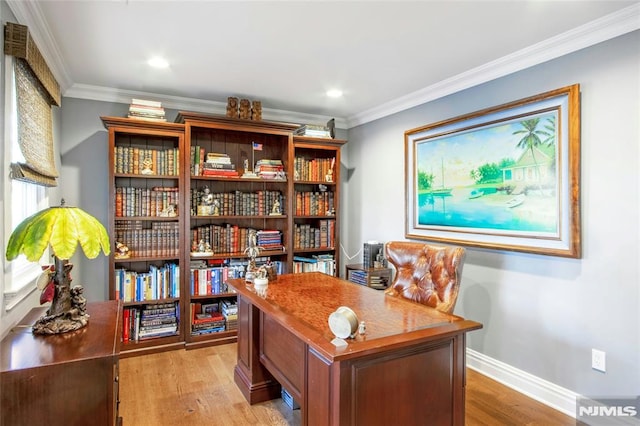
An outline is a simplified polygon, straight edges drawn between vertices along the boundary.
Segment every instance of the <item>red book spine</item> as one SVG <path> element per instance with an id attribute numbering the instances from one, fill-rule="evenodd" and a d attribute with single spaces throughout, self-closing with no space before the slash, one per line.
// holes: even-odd
<path id="1" fill-rule="evenodd" d="M 124 309 L 123 314 L 123 341 L 128 343 L 129 339 L 130 319 L 130 309 Z"/>

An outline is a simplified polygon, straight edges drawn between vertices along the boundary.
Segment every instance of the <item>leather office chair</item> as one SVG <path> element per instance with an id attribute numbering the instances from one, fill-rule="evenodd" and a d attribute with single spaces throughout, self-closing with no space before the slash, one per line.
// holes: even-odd
<path id="1" fill-rule="evenodd" d="M 465 249 L 461 247 L 454 247 L 436 246 L 422 243 L 402 241 L 390 241 L 385 244 L 384 253 L 389 262 L 395 267 L 396 271 L 392 285 L 384 292 L 389 296 L 399 296 L 432 307 L 442 312 L 451 314 L 454 309 L 458 295 L 465 254 Z"/>

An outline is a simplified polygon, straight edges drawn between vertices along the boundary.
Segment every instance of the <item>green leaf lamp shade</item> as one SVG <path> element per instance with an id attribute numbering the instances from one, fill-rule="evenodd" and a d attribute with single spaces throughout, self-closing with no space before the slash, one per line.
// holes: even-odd
<path id="1" fill-rule="evenodd" d="M 92 259 L 98 256 L 101 249 L 105 255 L 110 255 L 110 244 L 107 232 L 103 225 L 95 218 L 79 208 L 65 206 L 62 199 L 61 206 L 51 207 L 34 214 L 19 224 L 10 236 L 6 254 L 7 260 L 12 260 L 23 253 L 29 261 L 36 262 L 41 258 L 46 248 L 50 245 L 54 255 L 60 259 L 67 260 L 73 256 L 79 243 L 87 257 Z"/>

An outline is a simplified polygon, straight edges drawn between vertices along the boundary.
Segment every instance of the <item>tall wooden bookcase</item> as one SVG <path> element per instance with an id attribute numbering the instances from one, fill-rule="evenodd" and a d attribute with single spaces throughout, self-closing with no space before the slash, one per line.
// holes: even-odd
<path id="1" fill-rule="evenodd" d="M 323 265 L 321 270 L 332 275 L 339 275 L 339 223 L 338 219 L 340 195 L 340 148 L 346 141 L 333 139 L 323 139 L 299 136 L 293 136 L 293 146 L 289 160 L 292 164 L 293 189 L 292 194 L 293 198 L 292 247 L 294 255 L 292 272 L 304 272 L 307 266 L 314 268 L 319 261 Z"/>
<path id="2" fill-rule="evenodd" d="M 180 124 L 127 119 L 114 117 L 101 117 L 109 133 L 109 232 L 113 246 L 118 242 L 125 244 L 130 250 L 123 256 L 118 256 L 118 250 L 113 250 L 109 258 L 109 297 L 123 301 L 123 343 L 121 350 L 122 356 L 154 350 L 165 350 L 183 346 L 185 309 L 182 273 L 186 268 L 183 253 L 186 241 L 184 235 L 185 221 L 184 126 Z M 141 330 L 139 317 L 144 315 L 149 325 Z"/>
<path id="3" fill-rule="evenodd" d="M 192 348 L 235 341 L 237 334 L 229 319 L 223 329 L 201 330 L 195 318 L 205 310 L 233 306 L 236 296 L 224 284 L 224 278 L 242 275 L 248 257 L 245 251 L 249 229 L 278 237 L 280 243 L 260 250 L 258 261 L 267 261 L 278 267 L 280 274 L 300 271 L 300 258 L 309 263 L 322 262 L 329 257 L 334 274 L 339 275 L 339 255 L 340 148 L 346 141 L 342 140 L 293 136 L 298 124 L 232 119 L 223 116 L 180 111 L 174 124 L 113 117 L 101 117 L 109 133 L 110 158 L 109 169 L 110 193 L 109 230 L 113 243 L 120 238 L 131 249 L 130 259 L 118 259 L 114 253 L 110 256 L 109 296 L 113 299 L 121 297 L 120 281 L 123 269 L 142 273 L 169 263 L 179 266 L 179 293 L 167 297 L 151 292 L 152 300 L 124 301 L 124 310 L 139 311 L 157 306 L 159 312 L 168 304 L 175 303 L 179 326 L 176 332 L 146 340 L 124 341 L 122 355 L 183 347 Z M 165 190 L 164 196 L 178 201 L 161 216 L 142 215 L 123 216 L 117 193 L 129 191 L 139 196 L 135 203 L 147 202 L 139 193 L 158 188 Z M 142 174 L 142 163 L 153 150 L 177 152 L 179 174 L 156 173 L 156 166 Z M 208 154 L 225 155 L 239 176 L 216 176 L 202 173 L 202 164 Z M 177 251 L 139 255 L 138 243 L 130 239 L 136 232 L 151 236 L 149 243 L 164 235 L 161 240 Z M 283 173 L 274 176 L 242 177 L 246 170 L 255 171 L 256 163 L 281 164 Z M 205 186 L 217 201 L 215 211 L 198 209 Z M 118 162 L 134 162 L 134 158 L 123 158 L 125 149 L 129 153 L 137 150 L 137 172 L 124 171 Z M 212 253 L 198 253 L 197 245 L 201 242 L 211 247 Z M 155 228 L 170 229 L 166 234 L 153 234 Z M 279 209 L 272 206 L 277 198 Z"/>

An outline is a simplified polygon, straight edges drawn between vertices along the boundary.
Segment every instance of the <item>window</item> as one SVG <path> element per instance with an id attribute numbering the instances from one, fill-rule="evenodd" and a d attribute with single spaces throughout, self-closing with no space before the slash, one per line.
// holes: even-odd
<path id="1" fill-rule="evenodd" d="M 9 179 L 4 186 L 5 195 L 4 228 L 5 238 L 3 242 L 5 247 L 13 230 L 22 220 L 48 206 L 46 190 L 43 186 L 14 179 Z M 5 140 L 4 152 L 5 170 L 9 170 L 11 163 L 25 162 L 18 142 L 17 105 L 13 60 L 12 56 L 5 56 L 5 89 L 6 93 L 5 102 Z M 5 309 L 9 310 L 30 293 L 35 287 L 35 280 L 41 271 L 39 265 L 29 261 L 22 255 L 16 259 L 5 263 L 4 278 L 4 289 L 3 287 Z"/>

